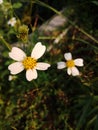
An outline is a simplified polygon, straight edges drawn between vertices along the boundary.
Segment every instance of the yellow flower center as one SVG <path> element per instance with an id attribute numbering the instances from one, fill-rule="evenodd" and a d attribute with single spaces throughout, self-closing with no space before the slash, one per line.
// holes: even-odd
<path id="1" fill-rule="evenodd" d="M 29 57 L 27 57 L 23 60 L 22 64 L 23 63 L 25 69 L 32 69 L 36 66 L 37 62 L 37 60 L 33 58 Z"/>
<path id="2" fill-rule="evenodd" d="M 70 67 L 74 67 L 75 66 L 74 61 L 75 60 L 69 60 L 66 62 L 66 66 L 72 68 Z"/>

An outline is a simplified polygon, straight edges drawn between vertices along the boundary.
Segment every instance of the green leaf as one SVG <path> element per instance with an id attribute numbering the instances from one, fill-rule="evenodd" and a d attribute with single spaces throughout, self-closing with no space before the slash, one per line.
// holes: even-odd
<path id="1" fill-rule="evenodd" d="M 98 7 L 98 1 L 92 1 L 92 3 L 96 4 Z"/>
<path id="2" fill-rule="evenodd" d="M 13 4 L 13 8 L 17 8 L 15 9 L 22 7 L 22 4 L 18 2 Z"/>

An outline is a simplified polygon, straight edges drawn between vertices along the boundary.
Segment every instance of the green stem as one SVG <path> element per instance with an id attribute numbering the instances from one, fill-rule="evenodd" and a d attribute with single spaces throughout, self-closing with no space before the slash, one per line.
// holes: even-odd
<path id="1" fill-rule="evenodd" d="M 67 19 L 69 23 L 79 30 L 81 32 L 86 35 L 86 36 L 92 40 L 96 43 L 98 43 L 98 40 L 97 40 L 92 36 L 84 30 L 79 27 L 73 22 L 71 20 Z M 61 17 L 65 17 L 61 12 L 55 9 L 49 5 L 48 5 L 45 3 L 38 0 L 34 0 L 36 1 L 34 3 L 38 4 L 47 8 L 48 8 L 57 14 L 63 16 Z"/>
<path id="2" fill-rule="evenodd" d="M 51 10 L 57 14 L 60 15 L 62 15 L 61 12 L 60 12 L 49 5 L 41 1 L 37 0 L 35 0 L 35 2 L 33 2 L 33 3 L 37 2 L 35 3 L 38 4 L 50 9 Z"/>
<path id="3" fill-rule="evenodd" d="M 0 40 L 10 51 L 11 49 L 11 47 L 9 43 L 7 43 L 3 37 L 3 36 L 0 35 Z"/>
<path id="4" fill-rule="evenodd" d="M 81 32 L 86 35 L 86 36 L 92 40 L 96 43 L 98 43 L 98 40 L 97 40 L 92 36 L 82 29 L 78 27 L 78 26 L 73 24 L 75 28 L 76 28 Z M 72 22 L 70 20 L 69 22 L 72 24 Z"/>
<path id="5" fill-rule="evenodd" d="M 11 9 L 12 13 L 11 11 L 11 16 L 12 18 L 14 14 L 16 18 L 19 19 L 19 18 L 16 14 L 12 5 L 12 0 L 9 0 L 10 3 L 12 7 L 11 6 L 12 11 Z"/>
<path id="6" fill-rule="evenodd" d="M 57 37 L 53 37 L 43 36 L 39 36 L 38 39 L 42 40 L 45 39 L 43 40 L 47 39 L 45 40 L 51 39 L 55 39 Z"/>
<path id="7" fill-rule="evenodd" d="M 93 48 L 97 50 L 98 50 L 98 47 L 92 44 L 91 44 L 88 42 L 82 39 L 78 38 L 75 38 L 77 39 L 73 39 L 75 40 L 86 44 L 91 46 Z"/>

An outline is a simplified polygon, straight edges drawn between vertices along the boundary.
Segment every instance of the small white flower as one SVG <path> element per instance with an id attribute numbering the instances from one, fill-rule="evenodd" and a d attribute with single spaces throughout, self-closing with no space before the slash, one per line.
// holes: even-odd
<path id="1" fill-rule="evenodd" d="M 8 25 L 11 25 L 13 27 L 14 26 L 16 22 L 16 18 L 15 17 L 11 18 L 8 22 Z"/>
<path id="2" fill-rule="evenodd" d="M 0 0 L 0 4 L 4 3 L 3 2 L 3 0 Z"/>
<path id="3" fill-rule="evenodd" d="M 58 69 L 62 69 L 66 67 L 67 67 L 67 71 L 68 75 L 71 75 L 72 73 L 72 76 L 76 76 L 79 75 L 79 69 L 78 71 L 77 67 L 74 66 L 81 66 L 79 67 L 83 66 L 83 59 L 82 58 L 78 58 L 73 60 L 72 58 L 72 54 L 69 52 L 70 53 L 66 53 L 65 52 L 64 57 L 66 61 L 67 62 L 62 61 L 57 63 L 57 67 Z"/>
<path id="4" fill-rule="evenodd" d="M 44 53 L 46 49 L 46 47 L 45 46 L 40 43 L 42 42 L 38 42 L 33 49 L 31 53 L 31 56 L 27 57 L 25 53 L 20 49 L 16 47 L 13 47 L 10 53 L 9 54 L 9 58 L 10 56 L 13 60 L 17 61 L 8 66 L 9 71 L 10 69 L 11 74 L 13 74 L 14 75 L 19 73 L 25 69 L 26 69 L 26 78 L 29 82 L 30 81 L 37 78 L 37 70 L 47 70 L 48 68 L 49 66 L 50 68 L 50 64 L 41 62 L 37 62 L 37 61 Z"/>

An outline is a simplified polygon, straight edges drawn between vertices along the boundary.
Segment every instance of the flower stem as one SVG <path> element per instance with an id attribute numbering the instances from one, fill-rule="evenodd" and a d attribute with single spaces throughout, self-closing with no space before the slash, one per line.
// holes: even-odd
<path id="1" fill-rule="evenodd" d="M 0 35 L 0 40 L 10 51 L 11 49 L 11 47 L 9 43 L 7 43 L 3 37 L 3 36 Z"/>

